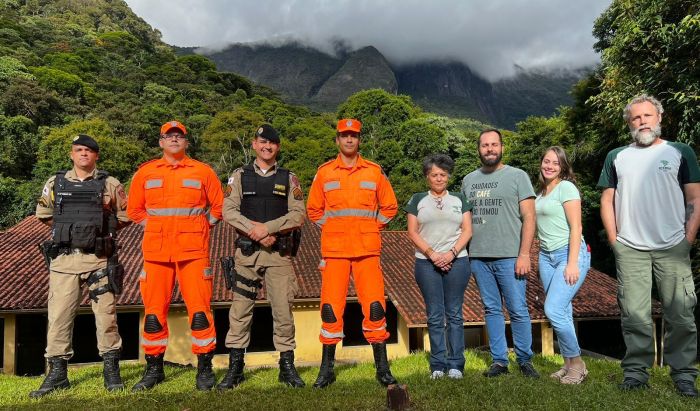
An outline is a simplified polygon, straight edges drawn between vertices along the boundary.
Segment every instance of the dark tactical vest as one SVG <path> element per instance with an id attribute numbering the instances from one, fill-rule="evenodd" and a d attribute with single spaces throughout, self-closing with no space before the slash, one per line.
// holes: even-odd
<path id="1" fill-rule="evenodd" d="M 242 196 L 240 210 L 242 215 L 251 220 L 264 223 L 275 219 L 287 214 L 288 210 L 289 180 L 289 170 L 282 168 L 278 168 L 275 174 L 271 176 L 265 177 L 258 175 L 255 171 L 253 165 L 247 165 L 243 167 L 242 180 Z"/>
<path id="2" fill-rule="evenodd" d="M 53 190 L 54 194 L 54 203 L 52 236 L 53 242 L 61 247 L 80 248 L 86 250 L 95 250 L 96 240 L 106 234 L 106 220 L 110 213 L 105 213 L 103 202 L 103 194 L 108 173 L 99 170 L 94 179 L 75 182 L 68 181 L 65 177 L 65 171 L 61 171 L 56 174 Z"/>

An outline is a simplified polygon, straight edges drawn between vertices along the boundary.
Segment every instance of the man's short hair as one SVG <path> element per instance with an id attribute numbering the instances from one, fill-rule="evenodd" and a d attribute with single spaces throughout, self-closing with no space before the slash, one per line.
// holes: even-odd
<path id="1" fill-rule="evenodd" d="M 623 113 L 623 118 L 626 124 L 629 120 L 631 111 L 631 106 L 639 103 L 648 102 L 654 105 L 656 109 L 659 116 L 663 115 L 664 110 L 662 105 L 660 101 L 654 97 L 646 94 L 642 94 L 633 98 L 625 107 Z"/>
<path id="2" fill-rule="evenodd" d="M 503 145 L 503 138 L 501 132 L 497 129 L 493 128 L 489 128 L 481 131 L 477 139 L 477 146 L 480 146 L 480 137 L 487 133 L 492 132 L 496 133 L 498 135 L 500 144 Z"/>

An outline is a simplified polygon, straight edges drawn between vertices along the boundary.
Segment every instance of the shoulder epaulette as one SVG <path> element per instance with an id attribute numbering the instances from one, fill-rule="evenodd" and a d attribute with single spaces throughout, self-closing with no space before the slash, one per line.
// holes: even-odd
<path id="1" fill-rule="evenodd" d="M 332 159 L 327 161 L 319 166 L 318 169 L 320 169 L 328 165 L 336 160 L 335 158 Z"/>
<path id="2" fill-rule="evenodd" d="M 147 165 L 156 161 L 160 160 L 162 158 L 156 158 L 151 160 L 150 160 L 143 163 L 139 165 L 139 169 Z"/>

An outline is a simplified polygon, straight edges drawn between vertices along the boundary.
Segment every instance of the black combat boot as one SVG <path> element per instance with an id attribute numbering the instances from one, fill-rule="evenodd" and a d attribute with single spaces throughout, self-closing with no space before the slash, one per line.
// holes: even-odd
<path id="1" fill-rule="evenodd" d="M 300 377 L 294 365 L 294 352 L 290 350 L 285 352 L 280 352 L 279 371 L 278 381 L 295 388 L 300 388 L 305 386 L 304 381 Z"/>
<path id="2" fill-rule="evenodd" d="M 211 390 L 214 386 L 216 382 L 214 373 L 212 367 L 212 359 L 214 355 L 213 351 L 203 354 L 197 354 L 198 362 L 196 378 L 196 386 L 198 390 L 205 391 Z"/>
<path id="3" fill-rule="evenodd" d="M 372 343 L 376 372 L 376 378 L 382 385 L 386 387 L 392 384 L 397 384 L 397 381 L 391 373 L 387 357 L 386 343 Z"/>
<path id="4" fill-rule="evenodd" d="M 132 392 L 141 391 L 151 389 L 156 385 L 162 382 L 165 378 L 163 367 L 163 362 L 164 354 L 159 354 L 157 355 L 146 355 L 146 366 L 144 374 L 141 380 L 134 385 Z"/>
<path id="5" fill-rule="evenodd" d="M 221 382 L 217 385 L 217 389 L 220 390 L 231 389 L 240 384 L 244 381 L 244 359 L 245 349 L 241 348 L 232 348 L 229 355 L 229 367 L 227 372 Z"/>
<path id="6" fill-rule="evenodd" d="M 120 350 L 106 352 L 103 356 L 103 376 L 105 388 L 109 391 L 121 390 L 124 389 L 124 385 L 120 375 L 120 368 L 119 364 L 120 354 Z"/>
<path id="7" fill-rule="evenodd" d="M 30 392 L 29 396 L 32 398 L 39 398 L 58 389 L 64 389 L 69 387 L 70 383 L 67 377 L 67 360 L 57 357 L 51 357 L 47 359 L 49 367 L 49 370 L 42 384 L 38 390 Z"/>
<path id="8" fill-rule="evenodd" d="M 334 344 L 323 344 L 322 361 L 317 379 L 313 385 L 314 388 L 324 388 L 333 383 L 336 379 L 333 369 L 334 368 L 336 345 Z"/>

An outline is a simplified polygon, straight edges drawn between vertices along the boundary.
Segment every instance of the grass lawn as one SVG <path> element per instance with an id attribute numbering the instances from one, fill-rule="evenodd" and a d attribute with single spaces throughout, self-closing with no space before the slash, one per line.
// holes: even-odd
<path id="1" fill-rule="evenodd" d="M 246 371 L 246 382 L 237 388 L 224 393 L 196 391 L 194 387 L 195 368 L 166 367 L 166 381 L 149 392 L 133 394 L 128 390 L 116 393 L 105 392 L 102 383 L 101 366 L 91 366 L 69 371 L 70 389 L 52 394 L 40 400 L 30 400 L 27 393 L 39 387 L 44 377 L 0 376 L 0 408 L 11 409 L 108 410 L 113 409 L 165 410 L 383 410 L 386 403 L 386 391 L 374 379 L 374 369 L 371 363 L 336 366 L 337 382 L 324 390 L 311 389 L 319 368 L 300 368 L 301 376 L 307 384 L 306 388 L 294 390 L 277 383 L 277 370 L 266 368 Z M 562 365 L 562 357 L 535 357 L 534 364 L 543 376 L 540 380 L 527 379 L 521 376 L 516 366 L 511 365 L 511 374 L 493 379 L 485 379 L 481 374 L 488 364 L 488 353 L 467 350 L 467 365 L 463 380 L 429 380 L 427 354 L 423 353 L 392 361 L 392 372 L 400 382 L 408 385 L 413 410 L 566 410 L 683 410 L 700 409 L 700 401 L 682 398 L 675 393 L 667 368 L 656 368 L 652 370 L 649 390 L 629 393 L 619 391 L 616 386 L 621 380 L 621 370 L 618 363 L 602 360 L 586 359 L 590 373 L 587 381 L 582 386 L 564 386 L 546 377 Z M 129 388 L 139 380 L 143 370 L 142 366 L 130 364 L 122 366 L 122 376 Z M 226 370 L 220 369 L 215 371 L 219 381 Z"/>

